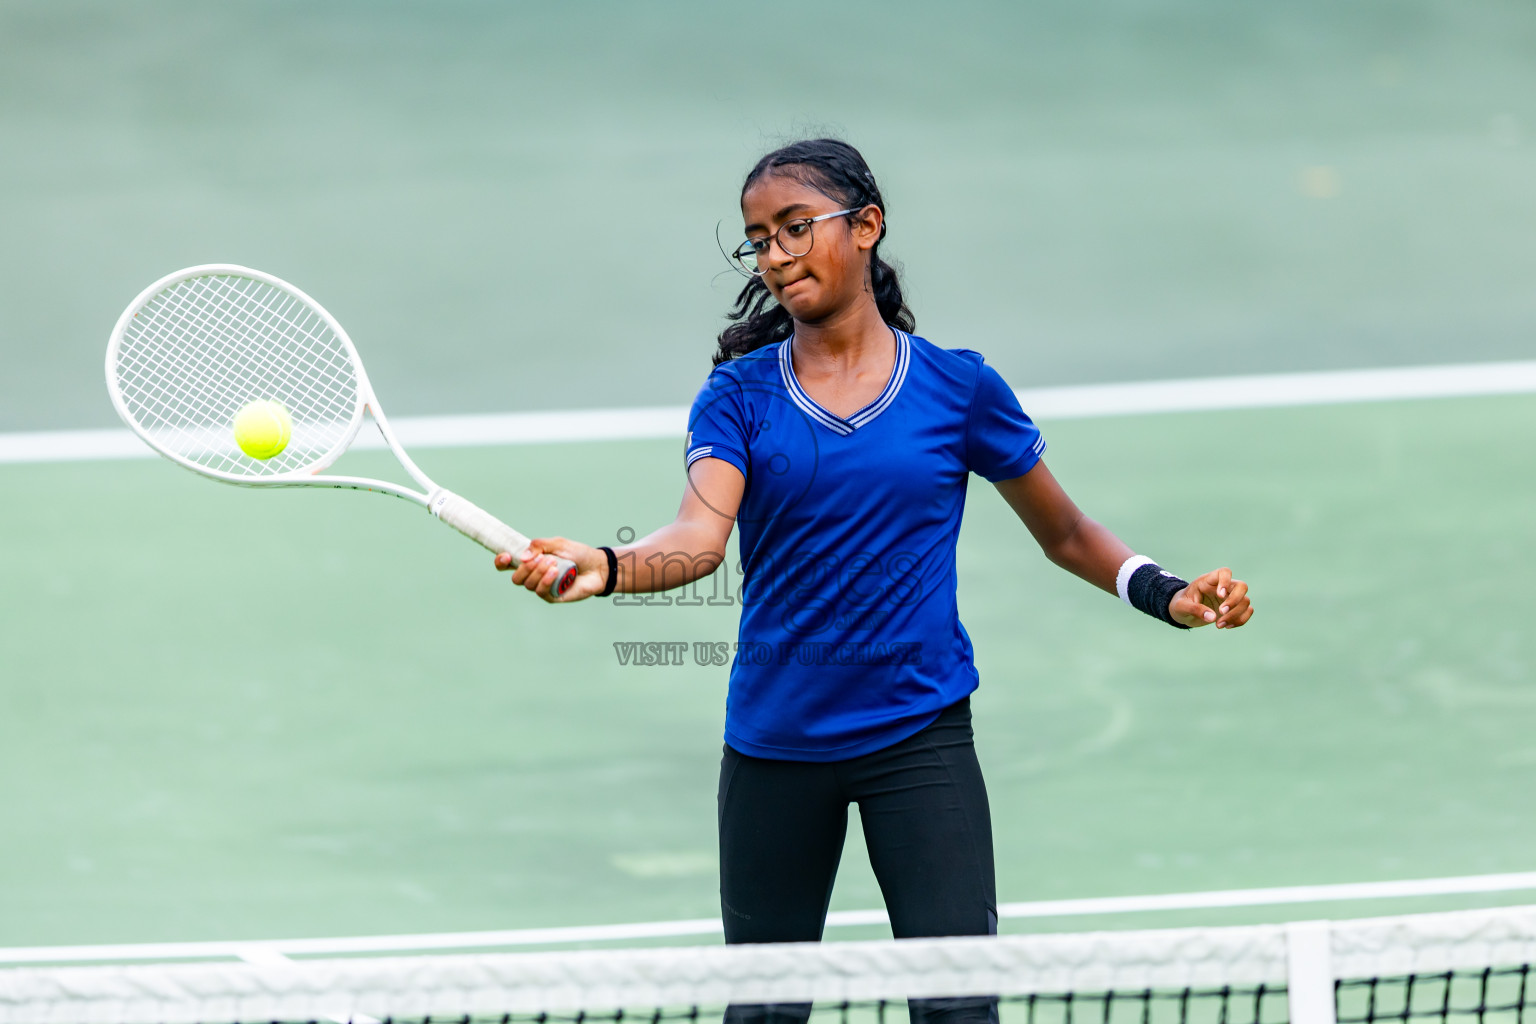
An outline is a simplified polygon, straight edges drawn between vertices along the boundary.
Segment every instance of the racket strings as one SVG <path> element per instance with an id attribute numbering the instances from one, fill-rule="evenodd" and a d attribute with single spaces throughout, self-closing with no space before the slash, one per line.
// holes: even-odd
<path id="1" fill-rule="evenodd" d="M 275 350 L 251 346 L 245 343 L 244 336 L 231 335 L 216 323 L 221 339 L 230 345 L 234 353 L 250 361 L 254 369 L 265 372 L 270 379 L 280 376 L 282 371 L 276 360 Z M 302 306 L 296 298 L 284 295 L 284 305 L 276 311 L 258 308 L 256 312 L 273 314 L 285 327 L 288 333 L 300 330 L 311 344 L 326 344 L 325 339 L 301 327 L 286 316 L 291 309 Z M 347 372 L 346 386 L 337 386 L 335 379 L 329 380 L 331 397 L 338 398 L 350 408 L 355 391 L 350 362 L 343 367 Z M 330 366 L 321 366 L 312 356 L 312 349 L 300 349 L 294 369 L 314 375 L 331 370 Z M 248 334 L 259 336 L 258 332 L 274 329 L 274 323 L 254 322 L 246 315 L 244 319 L 234 325 Z M 200 374 L 198 383 L 206 388 L 212 381 L 206 374 Z M 248 312 L 236 306 L 229 311 L 229 318 Z M 184 303 L 175 303 L 176 311 L 185 317 L 187 311 Z M 185 321 L 182 328 L 195 330 L 198 325 Z M 178 365 L 186 367 L 186 360 L 178 358 Z M 215 281 L 215 285 L 226 285 L 226 281 Z"/>
<path id="2" fill-rule="evenodd" d="M 199 331 L 200 327 L 215 326 L 199 324 L 182 296 L 163 296 L 157 311 L 164 317 L 152 333 L 161 344 L 160 353 L 167 360 L 154 394 L 161 427 L 169 428 L 174 436 L 159 439 L 180 448 L 182 453 L 214 468 L 228 469 L 228 461 L 235 454 L 230 448 L 232 435 L 217 424 L 223 411 L 202 400 L 188 403 L 188 397 L 206 394 L 220 386 L 221 379 L 228 377 L 232 365 L 245 364 L 269 391 L 273 379 L 271 360 L 223 330 Z M 188 359 L 188 348 L 170 345 L 170 339 L 179 331 L 191 336 L 204 333 L 205 360 Z"/>
<path id="3" fill-rule="evenodd" d="M 206 360 L 194 360 L 187 357 L 195 351 L 189 346 L 175 344 L 178 334 L 191 335 L 205 345 L 204 357 L 209 354 L 207 342 L 219 341 L 227 351 L 220 353 L 214 345 L 212 354 L 233 357 L 237 366 L 243 363 L 246 371 L 266 371 L 268 376 L 275 376 L 276 365 L 271 347 L 252 347 L 245 336 L 259 330 L 271 330 L 271 325 L 253 324 L 239 304 L 230 303 L 218 320 L 211 320 L 206 316 L 207 310 L 194 308 L 186 302 L 186 295 L 173 293 L 160 296 L 157 310 L 153 301 L 149 307 L 163 315 L 149 321 L 147 333 L 154 335 L 160 346 L 157 354 L 167 358 L 167 365 L 178 373 L 164 375 L 170 379 L 161 382 L 177 386 L 168 393 L 177 395 L 178 389 L 205 388 L 228 374 L 230 366 L 214 366 L 212 374 Z M 313 370 L 313 360 L 305 359 L 299 370 Z M 213 282 L 226 287 L 225 282 Z"/>
<path id="4" fill-rule="evenodd" d="M 317 310 L 285 290 L 255 279 L 224 275 L 192 278 L 175 283 L 146 303 L 129 323 L 119 343 L 115 372 L 120 394 L 131 417 L 166 450 L 213 471 L 244 477 L 276 476 L 320 462 L 346 440 L 358 415 L 358 374 L 348 348 Z M 246 457 L 235 444 L 231 422 L 246 402 L 273 399 L 288 407 L 293 420 L 292 439 L 283 453 L 265 462 Z"/>

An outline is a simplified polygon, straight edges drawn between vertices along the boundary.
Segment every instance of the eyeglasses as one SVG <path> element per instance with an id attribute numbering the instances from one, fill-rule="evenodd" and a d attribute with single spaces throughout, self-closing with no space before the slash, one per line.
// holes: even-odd
<path id="1" fill-rule="evenodd" d="M 771 243 L 776 240 L 782 251 L 790 257 L 802 257 L 810 252 L 814 243 L 813 225 L 817 222 L 860 212 L 861 208 L 837 211 L 809 218 L 798 218 L 784 223 L 774 234 L 757 238 L 749 238 L 730 254 L 737 267 L 745 274 L 756 277 L 766 272 L 769 253 Z"/>

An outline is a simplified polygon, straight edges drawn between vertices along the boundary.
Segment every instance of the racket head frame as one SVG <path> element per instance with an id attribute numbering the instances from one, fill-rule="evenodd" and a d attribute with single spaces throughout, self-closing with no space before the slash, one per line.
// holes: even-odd
<path id="1" fill-rule="evenodd" d="M 111 331 L 105 358 L 106 383 L 114 407 L 123 422 L 154 450 L 174 463 L 203 476 L 239 486 L 264 487 L 318 486 L 373 491 L 403 498 L 425 507 L 435 485 L 405 453 L 381 409 L 354 343 L 335 317 L 307 293 L 292 284 L 269 273 L 236 264 L 205 264 L 185 268 L 168 274 L 146 287 L 126 308 Z M 117 369 L 122 341 L 135 316 L 160 294 L 185 281 L 195 278 L 225 276 L 251 279 L 288 293 L 322 319 L 346 352 L 356 379 L 356 398 L 349 423 L 332 447 L 306 465 L 281 473 L 255 477 L 219 470 L 196 462 L 162 445 L 130 411 L 118 381 Z M 323 473 L 352 445 L 368 413 L 372 415 L 388 447 L 422 489 L 422 493 L 384 480 Z"/>

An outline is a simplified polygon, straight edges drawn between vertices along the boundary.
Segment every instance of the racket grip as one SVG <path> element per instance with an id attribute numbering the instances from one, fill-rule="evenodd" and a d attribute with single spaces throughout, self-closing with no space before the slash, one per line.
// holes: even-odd
<path id="1" fill-rule="evenodd" d="M 512 556 L 514 568 L 520 564 L 520 555 L 529 546 L 529 538 L 465 498 L 445 489 L 439 489 L 430 496 L 428 503 L 429 510 L 438 518 L 494 553 L 507 553 Z M 558 597 L 564 596 L 577 577 L 577 568 L 572 560 L 561 558 L 558 562 L 559 574 L 551 590 Z"/>

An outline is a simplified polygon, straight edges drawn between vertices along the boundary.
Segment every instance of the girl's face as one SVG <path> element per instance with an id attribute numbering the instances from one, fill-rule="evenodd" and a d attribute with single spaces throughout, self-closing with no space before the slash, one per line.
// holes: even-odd
<path id="1" fill-rule="evenodd" d="M 798 322 L 819 323 L 852 306 L 868 288 L 870 252 L 879 239 L 881 216 L 878 207 L 867 207 L 856 213 L 820 221 L 810 226 L 812 248 L 803 255 L 789 255 L 779 243 L 775 233 L 787 222 L 832 213 L 845 207 L 792 177 L 770 172 L 753 183 L 741 198 L 746 237 L 750 239 L 770 238 L 767 252 L 759 257 L 759 265 L 766 268 L 761 277 L 772 295 Z M 801 248 L 794 241 L 790 248 Z"/>

